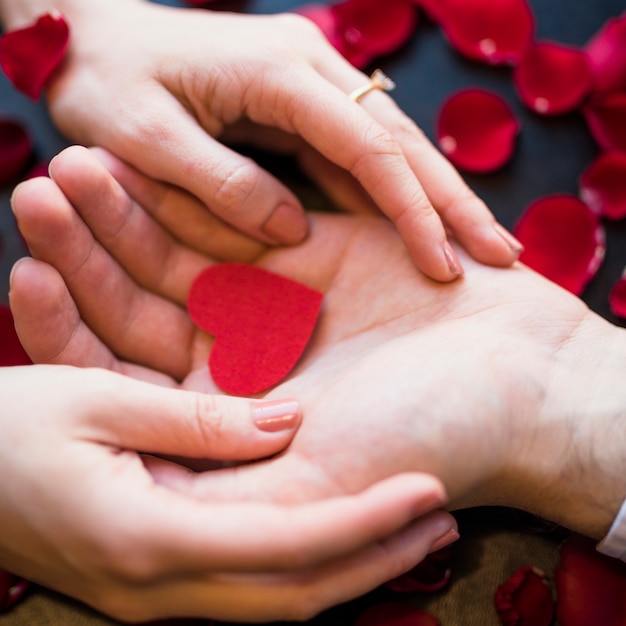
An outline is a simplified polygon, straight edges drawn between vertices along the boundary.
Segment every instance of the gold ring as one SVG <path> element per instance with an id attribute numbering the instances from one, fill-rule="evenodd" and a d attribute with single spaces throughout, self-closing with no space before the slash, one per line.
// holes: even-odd
<path id="1" fill-rule="evenodd" d="M 382 70 L 377 69 L 370 75 L 370 81 L 365 85 L 355 90 L 348 95 L 350 99 L 358 103 L 360 99 L 370 92 L 374 90 L 390 91 L 394 89 L 396 85 L 394 81 L 389 78 Z"/>

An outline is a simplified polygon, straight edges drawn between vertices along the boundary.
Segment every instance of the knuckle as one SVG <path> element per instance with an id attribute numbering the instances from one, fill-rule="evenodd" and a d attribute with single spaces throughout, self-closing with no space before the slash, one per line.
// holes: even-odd
<path id="1" fill-rule="evenodd" d="M 201 395 L 199 394 L 195 397 L 193 410 L 195 429 L 194 437 L 200 438 L 201 444 L 204 448 L 209 449 L 219 446 L 224 434 L 224 416 L 218 405 L 216 398 L 209 395 Z"/>
<path id="2" fill-rule="evenodd" d="M 249 158 L 244 158 L 235 165 L 231 167 L 220 175 L 220 181 L 215 190 L 214 195 L 214 200 L 217 205 L 221 206 L 223 211 L 234 217 L 241 215 L 246 211 L 249 202 L 255 191 L 259 187 L 261 180 L 261 175 L 259 170 L 255 163 Z"/>

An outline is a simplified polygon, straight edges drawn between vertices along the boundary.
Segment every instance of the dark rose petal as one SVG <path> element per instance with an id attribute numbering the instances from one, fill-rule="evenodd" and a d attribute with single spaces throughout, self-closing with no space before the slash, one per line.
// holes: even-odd
<path id="1" fill-rule="evenodd" d="M 387 582 L 385 586 L 391 590 L 398 593 L 423 592 L 433 592 L 441 590 L 448 585 L 451 577 L 450 558 L 451 550 L 447 547 L 427 555 L 423 561 L 406 573 Z"/>
<path id="2" fill-rule="evenodd" d="M 30 585 L 29 582 L 10 573 L 0 569 L 0 613 L 6 611 L 13 606 L 24 596 Z"/>
<path id="3" fill-rule="evenodd" d="M 626 564 L 618 560 L 599 553 L 595 548 L 595 542 L 585 537 L 573 535 L 565 541 L 560 550 L 560 560 L 555 571 L 555 583 L 557 594 L 557 618 L 560 626 L 623 626 L 626 614 Z"/>
<path id="4" fill-rule="evenodd" d="M 8 307 L 0 304 L 0 367 L 5 366 L 27 365 L 32 363 L 21 344 L 17 336 L 14 325 L 12 313 Z"/>
<path id="5" fill-rule="evenodd" d="M 441 7 L 433 9 L 433 1 L 426 2 L 424 9 L 439 22 L 452 46 L 463 55 L 475 60 L 499 65 L 501 64 L 516 65 L 534 40 L 534 17 L 531 9 L 526 0 L 441 0 Z"/>
<path id="6" fill-rule="evenodd" d="M 65 55 L 69 39 L 69 28 L 67 23 L 60 13 L 48 13 L 39 18 L 33 25 L 25 28 L 5 33 L 0 39 L 0 65 L 7 76 L 16 88 L 34 100 L 38 99 L 46 83 Z"/>
<path id="7" fill-rule="evenodd" d="M 36 163 L 32 168 L 27 171 L 23 178 L 25 180 L 32 178 L 39 177 L 49 177 L 49 161 Z"/>
<path id="8" fill-rule="evenodd" d="M 617 316 L 622 318 L 626 318 L 626 270 L 623 276 L 614 284 L 609 294 L 609 304 L 612 312 Z"/>
<path id="9" fill-rule="evenodd" d="M 626 218 L 626 153 L 614 151 L 602 154 L 582 173 L 580 181 L 581 197 L 586 204 L 600 215 L 611 220 L 618 220 Z"/>
<path id="10" fill-rule="evenodd" d="M 577 197 L 568 195 L 554 195 L 537 200 L 528 207 L 520 219 L 514 231 L 516 236 L 524 246 L 524 250 L 520 257 L 521 261 L 561 286 L 575 294 L 580 295 L 591 278 L 595 275 L 601 264 L 605 253 L 605 235 L 597 215 Z"/>
<path id="11" fill-rule="evenodd" d="M 522 102 L 527 106 L 539 114 L 554 115 L 571 111 L 581 104 L 590 91 L 592 78 L 589 60 L 586 54 L 579 50 L 554 43 L 542 42 L 531 47 L 514 70 L 513 77 L 515 86 Z"/>
<path id="12" fill-rule="evenodd" d="M 356 620 L 354 626 L 439 626 L 438 620 L 431 614 L 426 611 L 418 609 L 406 603 L 392 602 L 386 602 L 367 608 Z"/>
<path id="13" fill-rule="evenodd" d="M 593 77 L 593 87 L 595 92 L 603 92 L 626 91 L 626 14 L 608 21 L 604 26 L 588 43 L 585 50 L 589 56 Z"/>
<path id="14" fill-rule="evenodd" d="M 0 119 L 0 185 L 6 185 L 12 182 L 21 174 L 28 163 L 32 155 L 32 144 L 31 139 L 26 129 L 19 122 L 9 119 Z"/>
<path id="15" fill-rule="evenodd" d="M 437 123 L 437 140 L 442 151 L 458 167 L 471 172 L 484 173 L 496 170 L 504 165 L 512 156 L 515 144 L 515 139 L 520 129 L 520 125 L 507 103 L 499 96 L 490 92 L 478 89 L 467 89 L 451 96 L 442 106 Z"/>
<path id="16" fill-rule="evenodd" d="M 525 566 L 515 572 L 501 585 L 497 588 L 494 599 L 497 612 L 501 622 L 505 626 L 548 626 L 552 623 L 554 612 L 554 602 L 550 586 L 546 576 L 543 572 L 531 566 Z"/>
<path id="17" fill-rule="evenodd" d="M 608 94 L 600 94 L 592 96 L 582 108 L 589 129 L 597 143 L 604 151 L 619 150 L 626 153 L 626 91 Z"/>

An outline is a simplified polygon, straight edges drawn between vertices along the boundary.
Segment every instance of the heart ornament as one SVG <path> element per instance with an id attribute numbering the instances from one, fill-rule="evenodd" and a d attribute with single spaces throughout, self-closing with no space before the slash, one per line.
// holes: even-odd
<path id="1" fill-rule="evenodd" d="M 192 284 L 187 303 L 189 314 L 196 325 L 216 338 L 207 362 L 213 379 L 222 390 L 235 395 L 252 395 L 272 387 L 289 374 L 301 356 L 310 339 L 320 312 L 323 297 L 322 293 L 300 283 L 252 265 L 225 263 L 210 267 L 201 272 Z"/>

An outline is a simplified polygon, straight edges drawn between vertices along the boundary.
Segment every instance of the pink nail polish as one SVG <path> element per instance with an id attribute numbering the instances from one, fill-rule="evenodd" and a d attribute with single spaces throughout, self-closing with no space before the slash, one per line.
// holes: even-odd
<path id="1" fill-rule="evenodd" d="M 461 264 L 450 244 L 446 241 L 443 246 L 444 254 L 448 264 L 450 270 L 453 275 L 458 276 L 463 275 L 463 269 Z"/>
<path id="2" fill-rule="evenodd" d="M 280 204 L 261 227 L 265 234 L 277 242 L 285 244 L 295 244 L 299 243 L 306 237 L 308 230 L 308 225 L 306 217 L 301 209 L 288 204 Z"/>
<path id="3" fill-rule="evenodd" d="M 441 549 L 445 547 L 458 540 L 461 537 L 456 529 L 452 528 L 447 531 L 433 543 L 429 551 L 431 553 Z"/>
<path id="4" fill-rule="evenodd" d="M 257 428 L 262 431 L 267 432 L 276 432 L 293 429 L 300 423 L 301 417 L 301 412 L 298 402 L 290 399 L 285 400 L 265 401 L 257 401 L 252 403 L 252 418 Z"/>
<path id="5" fill-rule="evenodd" d="M 523 252 L 524 248 L 523 244 L 501 225 L 498 223 L 494 223 L 494 229 L 497 233 L 505 242 L 511 249 L 515 253 L 519 256 Z"/>

